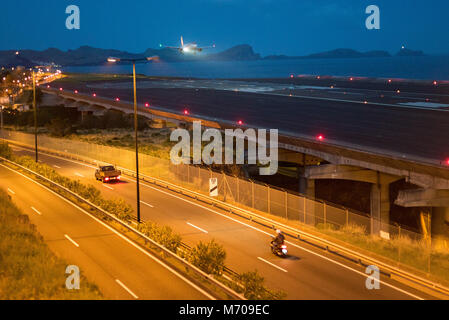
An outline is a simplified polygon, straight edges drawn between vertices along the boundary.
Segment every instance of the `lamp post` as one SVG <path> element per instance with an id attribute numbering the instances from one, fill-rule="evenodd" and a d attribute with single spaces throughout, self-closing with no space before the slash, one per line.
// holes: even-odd
<path id="1" fill-rule="evenodd" d="M 111 63 L 115 63 L 121 61 L 128 62 L 132 62 L 133 68 L 133 86 L 134 108 L 134 118 L 135 140 L 136 167 L 136 190 L 137 196 L 136 194 L 137 202 L 137 220 L 139 224 L 141 222 L 140 211 L 140 192 L 139 173 L 139 169 L 138 146 L 138 120 L 137 109 L 136 76 L 136 62 L 141 62 L 156 61 L 160 60 L 158 56 L 153 56 L 153 57 L 130 59 L 132 58 L 108 58 L 107 61 Z"/>
<path id="2" fill-rule="evenodd" d="M 34 69 L 37 68 L 42 68 L 46 66 L 35 66 L 31 68 L 32 70 L 33 93 L 33 100 L 34 120 L 34 125 L 35 145 L 35 158 L 36 164 L 38 161 L 38 148 L 37 119 L 37 110 L 36 91 L 36 77 Z"/>

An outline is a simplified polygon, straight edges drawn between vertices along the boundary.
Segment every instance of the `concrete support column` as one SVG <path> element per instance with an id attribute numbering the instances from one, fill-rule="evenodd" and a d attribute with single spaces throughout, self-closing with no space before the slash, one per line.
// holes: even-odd
<path id="1" fill-rule="evenodd" d="M 389 187 L 390 183 L 384 183 L 380 184 L 373 184 L 371 190 L 371 234 L 379 235 L 381 230 L 382 231 L 389 233 L 390 210 Z"/>
<path id="2" fill-rule="evenodd" d="M 442 246 L 449 249 L 449 207 L 433 207 L 432 210 L 431 226 L 432 244 L 438 246 Z"/>

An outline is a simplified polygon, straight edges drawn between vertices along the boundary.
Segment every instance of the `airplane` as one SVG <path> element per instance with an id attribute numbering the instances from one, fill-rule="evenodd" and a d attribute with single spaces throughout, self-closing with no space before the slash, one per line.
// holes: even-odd
<path id="1" fill-rule="evenodd" d="M 197 52 L 201 52 L 204 50 L 202 49 L 211 48 L 215 48 L 215 44 L 211 46 L 205 47 L 197 47 L 199 46 L 195 43 L 190 43 L 184 44 L 184 41 L 182 35 L 181 37 L 181 46 L 179 47 L 165 46 L 166 48 L 177 49 L 181 54 L 188 53 L 192 53 L 196 54 Z M 162 47 L 162 44 L 159 46 Z"/>

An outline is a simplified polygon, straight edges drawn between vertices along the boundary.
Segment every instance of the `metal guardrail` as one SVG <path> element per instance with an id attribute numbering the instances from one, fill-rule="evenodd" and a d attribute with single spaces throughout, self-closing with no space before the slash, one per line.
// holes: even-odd
<path id="1" fill-rule="evenodd" d="M 142 180 L 201 201 L 241 217 L 269 228 L 282 230 L 287 236 L 296 239 L 316 245 L 331 253 L 339 255 L 364 265 L 376 265 L 385 273 L 399 277 L 449 297 L 449 288 L 443 285 L 424 278 L 393 266 L 387 262 L 381 261 L 360 252 L 345 247 L 307 232 L 288 226 L 279 222 L 250 211 L 185 188 L 160 179 L 140 174 L 139 176 Z M 103 161 L 98 161 L 85 157 L 58 151 L 41 148 L 41 153 L 43 149 L 48 153 L 75 160 L 95 165 Z M 135 172 L 122 167 L 118 167 L 124 174 L 133 177 L 137 176 Z M 17 144 L 28 147 L 30 147 L 25 144 Z M 14 144 L 17 141 L 10 141 Z"/>
<path id="2" fill-rule="evenodd" d="M 82 202 L 94 208 L 130 231 L 141 238 L 155 246 L 166 254 L 174 258 L 187 268 L 193 271 L 203 279 L 208 281 L 222 289 L 227 295 L 235 299 L 242 300 L 247 300 L 242 295 L 229 288 L 217 280 L 211 275 L 207 274 L 174 253 L 137 230 L 123 221 L 82 197 L 72 191 L 33 171 L 14 162 L 0 156 L 0 160 L 11 164 L 20 168 L 33 175 L 70 194 Z"/>

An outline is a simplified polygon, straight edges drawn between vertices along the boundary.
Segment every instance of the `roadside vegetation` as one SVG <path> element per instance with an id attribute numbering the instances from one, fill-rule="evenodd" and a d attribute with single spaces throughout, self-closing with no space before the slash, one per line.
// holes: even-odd
<path id="1" fill-rule="evenodd" d="M 4 190 L 0 190 L 0 300 L 7 300 L 72 300 L 85 299 L 92 300 L 103 299 L 98 287 L 81 275 L 81 283 L 80 290 L 68 290 L 65 286 L 67 275 L 65 271 L 69 263 L 55 256 L 36 229 L 30 222 L 28 216 L 23 214 L 11 201 Z"/>

